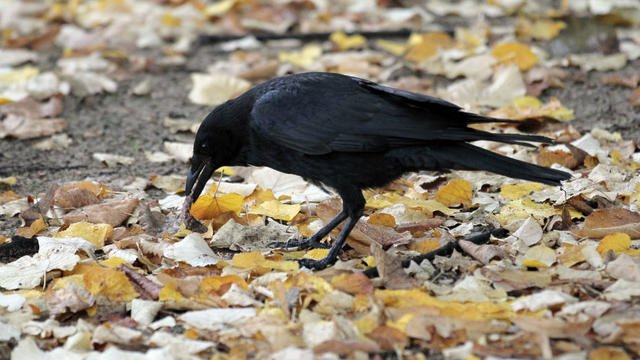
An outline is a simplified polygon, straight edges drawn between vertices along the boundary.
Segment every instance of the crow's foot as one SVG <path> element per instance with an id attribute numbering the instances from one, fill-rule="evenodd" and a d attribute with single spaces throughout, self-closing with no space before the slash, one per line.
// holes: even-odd
<path id="1" fill-rule="evenodd" d="M 312 238 L 306 239 L 291 239 L 285 242 L 273 242 L 267 245 L 271 248 L 280 248 L 289 249 L 293 248 L 302 249 L 328 248 L 330 248 L 330 245 L 319 242 Z"/>

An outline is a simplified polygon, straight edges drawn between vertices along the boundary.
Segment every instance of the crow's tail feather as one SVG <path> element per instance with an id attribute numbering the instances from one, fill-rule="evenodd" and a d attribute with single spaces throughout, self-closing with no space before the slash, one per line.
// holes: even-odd
<path id="1" fill-rule="evenodd" d="M 561 185 L 560 181 L 570 179 L 571 175 L 566 172 L 537 165 L 510 158 L 476 146 L 468 143 L 441 143 L 434 146 L 415 149 L 404 157 L 405 164 L 411 167 L 429 169 L 485 170 L 498 174 L 514 178 L 538 182 L 550 185 Z"/>

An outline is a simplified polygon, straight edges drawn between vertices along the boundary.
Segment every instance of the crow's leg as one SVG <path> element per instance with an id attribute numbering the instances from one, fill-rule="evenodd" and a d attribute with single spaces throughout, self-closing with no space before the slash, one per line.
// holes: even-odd
<path id="1" fill-rule="evenodd" d="M 275 242 L 268 244 L 269 247 L 276 248 L 297 248 L 301 249 L 320 248 L 329 248 L 329 245 L 320 242 L 321 240 L 333 230 L 338 225 L 348 217 L 347 213 L 343 210 L 327 224 L 310 237 L 306 239 L 296 240 L 291 240 L 284 242 Z"/>
<path id="2" fill-rule="evenodd" d="M 348 218 L 346 223 L 335 242 L 332 245 L 327 256 L 321 260 L 303 259 L 299 261 L 300 265 L 315 270 L 320 270 L 325 268 L 335 262 L 340 251 L 345 243 L 348 236 L 362 215 L 364 210 L 365 200 L 360 189 L 354 188 L 350 188 L 349 190 L 343 191 L 338 191 L 343 201 L 343 209 L 341 213 L 345 213 Z"/>

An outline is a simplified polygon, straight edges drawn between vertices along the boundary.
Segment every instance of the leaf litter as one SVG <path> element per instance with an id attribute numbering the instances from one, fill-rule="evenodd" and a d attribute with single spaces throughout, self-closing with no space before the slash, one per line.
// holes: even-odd
<path id="1" fill-rule="evenodd" d="M 222 103 L 266 78 L 295 71 L 338 71 L 445 98 L 476 112 L 520 120 L 520 124 L 489 129 L 504 132 L 536 131 L 559 142 L 535 152 L 516 145 L 477 144 L 482 147 L 531 162 L 571 170 L 574 178 L 558 189 L 483 173 L 409 174 L 382 189 L 366 191 L 367 213 L 355 228 L 337 264 L 316 274 L 299 268 L 297 259 L 325 257 L 326 249 L 288 251 L 271 249 L 268 244 L 311 235 L 340 209 L 339 201 L 329 192 L 298 177 L 264 169 L 221 169 L 191 210 L 207 226 L 200 235 L 175 224 L 183 198 L 184 178 L 175 174 L 151 174 L 133 184 L 107 178 L 63 184 L 38 197 L 24 196 L 11 191 L 15 181 L 1 185 L 0 212 L 5 219 L 19 215 L 23 222 L 14 234 L 1 235 L 0 340 L 15 358 L 203 358 L 358 358 L 389 353 L 409 358 L 440 354 L 448 358 L 634 358 L 640 356 L 638 299 L 639 261 L 640 152 L 625 136 L 599 129 L 581 135 L 570 124 L 576 116 L 569 105 L 545 94 L 546 89 L 563 86 L 568 73 L 615 70 L 638 58 L 637 13 L 626 11 L 626 1 L 567 2 L 558 7 L 498 1 L 428 2 L 428 12 L 418 7 L 397 7 L 386 2 L 340 1 L 339 11 L 329 11 L 319 2 L 249 2 L 232 0 L 216 2 L 103 1 L 38 4 L 9 1 L 6 9 L 14 16 L 1 23 L 4 47 L 0 53 L 0 137 L 20 142 L 39 137 L 52 142 L 38 145 L 43 151 L 68 146 L 70 119 L 59 119 L 65 98 L 87 98 L 121 90 L 129 73 L 183 64 L 199 33 L 246 34 L 256 30 L 276 33 L 329 31 L 325 42 L 275 41 L 246 37 L 216 45 L 227 55 L 217 57 L 207 69 L 192 70 L 192 87 L 183 100 L 210 106 Z M 632 27 L 619 29 L 620 46 L 614 51 L 595 49 L 568 55 L 546 50 L 545 42 L 561 37 L 568 26 L 563 17 L 604 15 Z M 148 162 L 188 162 L 196 120 L 173 117 L 159 120 L 176 136 L 163 141 L 163 151 L 143 153 Z M 508 19 L 506 25 L 493 27 L 485 20 L 449 32 L 417 30 L 405 39 L 376 39 L 344 30 L 422 28 L 433 23 L 435 15 L 461 17 L 470 24 L 477 14 Z M 141 159 L 96 151 L 94 158 L 112 169 Z M 39 46 L 54 42 L 63 56 L 51 67 L 42 66 Z M 506 228 L 507 234 L 494 233 L 485 243 L 470 241 L 474 225 Z M 637 79 L 607 77 L 603 84 L 630 88 L 630 105 L 636 105 Z M 154 97 L 153 85 L 145 81 L 129 85 L 132 95 Z M 151 49 L 161 55 L 151 62 L 135 55 Z M 445 77 L 445 83 L 424 75 Z M 368 277 L 375 265 L 378 276 Z"/>

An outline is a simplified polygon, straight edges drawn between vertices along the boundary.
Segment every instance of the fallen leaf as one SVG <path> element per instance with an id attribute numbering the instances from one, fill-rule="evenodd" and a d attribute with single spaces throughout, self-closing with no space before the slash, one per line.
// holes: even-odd
<path id="1" fill-rule="evenodd" d="M 262 268 L 281 271 L 294 271 L 299 269 L 298 263 L 294 261 L 278 261 L 268 260 L 261 254 L 257 252 L 249 252 L 247 253 L 239 253 L 234 255 L 232 261 L 232 266 L 244 269 L 253 269 Z"/>
<path id="2" fill-rule="evenodd" d="M 471 183 L 462 179 L 453 179 L 439 189 L 436 193 L 435 197 L 438 202 L 450 207 L 459 205 L 470 206 L 472 194 L 471 189 Z"/>
<path id="3" fill-rule="evenodd" d="M 204 266 L 216 264 L 222 259 L 218 256 L 216 256 L 203 238 L 199 233 L 191 233 L 180 241 L 164 248 L 163 252 L 163 256 L 172 260 L 184 262 L 192 266 Z"/>
<path id="4" fill-rule="evenodd" d="M 530 247 L 524 255 L 517 258 L 516 261 L 520 266 L 525 267 L 541 268 L 542 267 L 549 267 L 557 261 L 556 255 L 554 250 L 546 246 L 542 245 Z"/>
<path id="5" fill-rule="evenodd" d="M 104 153 L 95 153 L 91 156 L 97 161 L 101 162 L 108 167 L 115 167 L 118 165 L 128 165 L 132 164 L 135 160 L 133 157 Z"/>
<path id="6" fill-rule="evenodd" d="M 589 352 L 588 360 L 631 360 L 631 358 L 623 349 L 609 346 L 601 346 Z"/>
<path id="7" fill-rule="evenodd" d="M 597 247 L 597 251 L 604 256 L 608 251 L 612 251 L 617 254 L 626 254 L 634 256 L 640 256 L 640 250 L 636 249 L 631 249 L 631 240 L 630 236 L 625 233 L 612 233 L 603 237 Z"/>
<path id="8" fill-rule="evenodd" d="M 573 111 L 563 106 L 557 98 L 553 97 L 546 103 L 542 103 L 538 98 L 531 96 L 524 96 L 513 99 L 511 103 L 489 113 L 493 117 L 520 120 L 542 118 L 548 118 L 564 122 L 569 121 L 574 119 L 574 115 Z"/>
<path id="9" fill-rule="evenodd" d="M 367 39 L 363 36 L 358 34 L 352 35 L 348 35 L 343 32 L 339 31 L 331 34 L 329 39 L 338 47 L 338 49 L 343 51 L 345 50 L 363 48 L 367 43 Z"/>
<path id="10" fill-rule="evenodd" d="M 623 208 L 607 208 L 605 209 L 597 209 L 585 218 L 583 227 L 571 230 L 576 235 L 582 237 L 602 238 L 607 235 L 615 233 L 625 233 L 632 238 L 640 238 L 640 214 Z"/>
<path id="11" fill-rule="evenodd" d="M 500 190 L 500 194 L 504 199 L 508 200 L 512 200 L 519 199 L 536 191 L 540 191 L 545 187 L 543 184 L 535 182 L 522 182 L 515 184 L 503 184 Z"/>
<path id="12" fill-rule="evenodd" d="M 250 88 L 251 83 L 243 79 L 226 74 L 218 73 L 211 74 L 199 73 L 192 73 L 191 77 L 193 84 L 192 88 L 188 96 L 191 102 L 201 105 L 216 106 L 241 94 Z"/>
<path id="13" fill-rule="evenodd" d="M 291 221 L 300 211 L 301 207 L 299 204 L 287 205 L 289 204 L 284 204 L 277 200 L 269 200 L 256 205 L 249 210 L 249 214 L 261 215 L 268 216 L 275 219 L 287 221 Z"/>
<path id="14" fill-rule="evenodd" d="M 533 20 L 523 17 L 518 17 L 516 24 L 516 32 L 521 37 L 528 37 L 539 40 L 550 40 L 556 37 L 562 29 L 566 28 L 566 24 L 561 21 L 555 21 L 548 19 L 537 19 Z"/>
<path id="15" fill-rule="evenodd" d="M 89 205 L 82 208 L 76 209 L 64 215 L 63 218 L 65 224 L 70 224 L 83 221 L 94 223 L 105 223 L 115 227 L 120 225 L 129 218 L 138 205 L 139 201 L 137 198 L 132 198 L 128 199 L 115 199 L 106 201 L 102 203 Z"/>
<path id="16" fill-rule="evenodd" d="M 80 222 L 72 224 L 66 229 L 55 234 L 54 237 L 59 238 L 67 238 L 71 237 L 73 238 L 77 237 L 82 238 L 90 242 L 98 249 L 102 249 L 106 240 L 112 236 L 113 232 L 113 227 L 108 224 L 96 224 L 88 222 Z"/>
<path id="17" fill-rule="evenodd" d="M 364 295 L 373 294 L 374 288 L 372 281 L 365 275 L 361 272 L 357 272 L 355 273 L 347 273 L 334 276 L 331 280 L 331 284 L 334 288 L 352 295 Z"/>
<path id="18" fill-rule="evenodd" d="M 512 63 L 517 65 L 521 71 L 527 71 L 539 62 L 538 57 L 530 49 L 527 45 L 517 42 L 504 42 L 497 45 L 492 49 L 492 54 L 500 63 Z"/>
<path id="19" fill-rule="evenodd" d="M 448 34 L 441 32 L 430 32 L 432 33 L 412 34 L 412 35 L 407 42 L 408 46 L 405 56 L 407 60 L 418 63 L 427 60 L 434 58 L 438 54 L 439 50 L 451 47 L 453 45 L 453 41 Z"/>
<path id="20" fill-rule="evenodd" d="M 113 269 L 94 264 L 83 263 L 78 265 L 74 271 L 74 274 L 79 274 L 83 275 L 83 280 L 85 288 L 94 296 L 102 296 L 106 298 L 110 301 L 119 302 L 128 302 L 139 296 L 132 284 L 130 283 L 128 278 L 123 272 Z"/>
<path id="21" fill-rule="evenodd" d="M 196 218 L 200 220 L 211 219 L 221 214 L 232 212 L 238 215 L 242 209 L 244 197 L 241 194 L 230 193 L 213 197 L 213 196 L 206 194 L 199 197 L 192 205 L 189 212 Z"/>
<path id="22" fill-rule="evenodd" d="M 322 55 L 322 46 L 315 44 L 310 44 L 305 46 L 299 51 L 283 51 L 278 54 L 278 58 L 280 62 L 286 62 L 302 68 L 306 68 L 310 66 L 316 62 L 318 58 Z"/>

